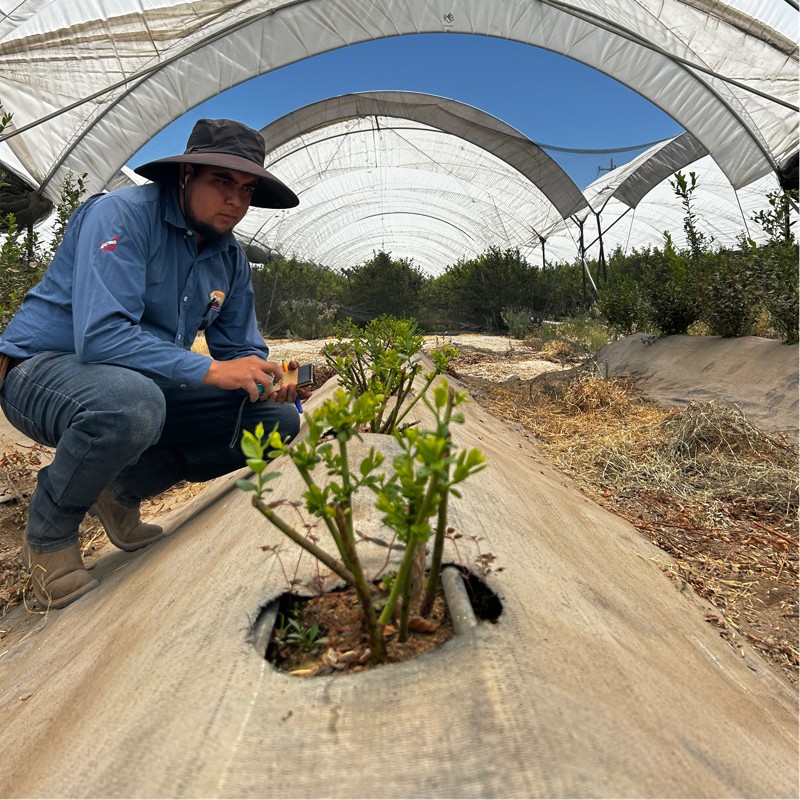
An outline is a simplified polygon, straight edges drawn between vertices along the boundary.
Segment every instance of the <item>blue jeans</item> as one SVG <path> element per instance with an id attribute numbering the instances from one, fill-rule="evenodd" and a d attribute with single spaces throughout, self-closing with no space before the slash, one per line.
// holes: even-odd
<path id="1" fill-rule="evenodd" d="M 159 493 L 181 481 L 206 481 L 246 466 L 236 431 L 240 407 L 242 411 L 240 430 L 253 430 L 260 421 L 269 432 L 277 425 L 284 440 L 296 437 L 301 422 L 293 403 L 248 402 L 244 391 L 227 391 L 212 387 L 163 387 L 139 372 L 117 366 L 80 363 L 75 354 L 44 352 L 24 361 L 9 373 L 0 395 L 0 406 L 13 426 L 33 440 L 56 449 L 52 464 L 41 469 L 30 503 L 27 530 L 29 544 L 36 552 L 53 552 L 76 542 L 81 520 L 106 486 L 123 505 L 135 506 L 143 499 Z"/>

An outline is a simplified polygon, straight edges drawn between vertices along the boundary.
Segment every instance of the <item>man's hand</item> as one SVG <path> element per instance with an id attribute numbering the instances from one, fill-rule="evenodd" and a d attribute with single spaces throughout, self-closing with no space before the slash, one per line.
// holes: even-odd
<path id="1" fill-rule="evenodd" d="M 295 384 L 280 385 L 283 375 L 282 365 L 254 355 L 227 361 L 213 360 L 210 367 L 202 383 L 227 390 L 244 389 L 249 395 L 251 402 L 270 400 L 276 402 L 294 402 L 296 395 Z M 296 369 L 298 365 L 293 360 L 289 366 Z"/>
<path id="2" fill-rule="evenodd" d="M 293 359 L 289 361 L 284 360 L 282 363 L 283 376 L 281 384 L 277 388 L 279 395 L 282 389 L 286 388 L 286 397 L 285 402 L 294 402 L 299 411 L 302 413 L 302 406 L 299 400 L 307 400 L 313 393 L 313 387 L 308 385 L 298 389 L 296 385 L 298 375 L 299 363 Z"/>

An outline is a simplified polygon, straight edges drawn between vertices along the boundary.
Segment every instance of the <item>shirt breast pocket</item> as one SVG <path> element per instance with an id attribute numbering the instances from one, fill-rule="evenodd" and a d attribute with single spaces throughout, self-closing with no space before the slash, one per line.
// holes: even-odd
<path id="1" fill-rule="evenodd" d="M 201 321 L 197 330 L 206 330 L 214 324 L 218 318 L 226 297 L 226 292 L 220 288 L 209 292 L 209 301 L 204 310 Z"/>

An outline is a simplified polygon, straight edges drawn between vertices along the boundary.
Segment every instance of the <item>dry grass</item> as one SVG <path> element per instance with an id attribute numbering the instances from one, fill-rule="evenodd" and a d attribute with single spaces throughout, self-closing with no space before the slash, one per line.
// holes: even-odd
<path id="1" fill-rule="evenodd" d="M 662 410 L 642 396 L 630 381 L 600 379 L 577 371 L 569 377 L 548 375 L 509 386 L 484 387 L 479 401 L 499 417 L 516 421 L 533 432 L 549 457 L 593 499 L 623 516 L 670 556 L 659 565 L 684 590 L 688 585 L 716 608 L 707 618 L 735 648 L 743 638 L 763 653 L 789 680 L 796 683 L 798 664 L 798 455 L 796 446 L 781 435 L 767 434 L 751 424 L 737 408 L 714 403 L 692 404 L 683 410 Z"/>
<path id="2" fill-rule="evenodd" d="M 545 359 L 560 362 L 569 362 L 584 355 L 574 343 L 561 339 L 553 339 L 543 343 L 539 351 L 540 356 Z"/>

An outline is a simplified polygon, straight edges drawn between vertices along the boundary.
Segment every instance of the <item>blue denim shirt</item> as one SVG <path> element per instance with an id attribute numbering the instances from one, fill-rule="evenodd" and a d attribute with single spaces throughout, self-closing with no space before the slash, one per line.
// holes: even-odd
<path id="1" fill-rule="evenodd" d="M 204 330 L 209 351 L 215 359 L 226 360 L 253 354 L 266 358 L 269 351 L 256 326 L 249 262 L 232 234 L 197 251 L 196 235 L 188 229 L 181 211 L 175 186 L 155 183 L 92 196 L 72 214 L 62 243 L 41 282 L 31 290 L 0 338 L 0 352 L 22 359 L 43 351 L 75 352 L 84 363 L 118 364 L 149 375 L 161 383 L 200 384 L 211 365 L 210 357 L 190 351 L 198 330 Z"/>

